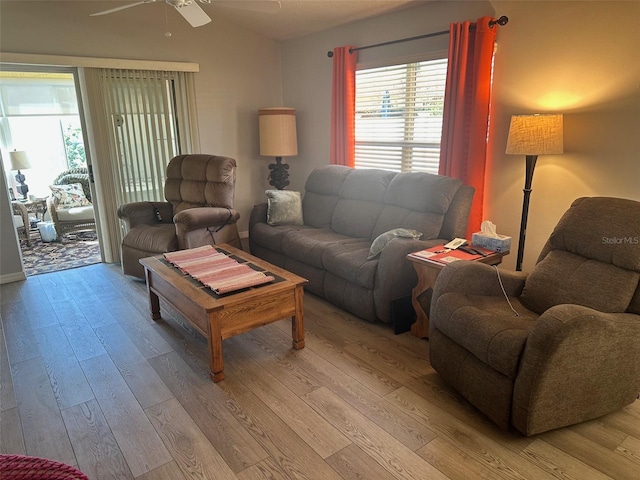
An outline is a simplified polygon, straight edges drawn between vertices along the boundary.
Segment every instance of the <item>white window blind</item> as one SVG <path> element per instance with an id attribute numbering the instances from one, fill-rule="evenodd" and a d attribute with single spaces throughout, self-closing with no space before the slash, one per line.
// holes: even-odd
<path id="1" fill-rule="evenodd" d="M 101 69 L 102 94 L 105 100 L 107 113 L 110 118 L 113 143 L 117 160 L 113 165 L 118 174 L 119 195 L 118 204 L 139 201 L 164 201 L 164 183 L 166 167 L 170 159 L 181 152 L 177 106 L 182 104 L 178 98 L 183 88 L 185 72 L 173 72 L 142 70 Z"/>
<path id="2" fill-rule="evenodd" d="M 356 112 L 355 125 L 356 133 L 355 162 L 356 168 L 377 168 L 398 171 L 423 171 L 437 174 L 439 161 L 447 62 L 447 58 L 356 71 Z"/>

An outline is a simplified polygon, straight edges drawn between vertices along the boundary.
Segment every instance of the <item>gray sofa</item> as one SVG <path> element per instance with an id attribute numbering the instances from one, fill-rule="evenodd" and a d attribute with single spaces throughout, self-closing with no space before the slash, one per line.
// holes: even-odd
<path id="1" fill-rule="evenodd" d="M 274 264 L 308 279 L 307 290 L 368 321 L 391 322 L 391 303 L 396 300 L 409 298 L 417 280 L 414 270 L 405 257 L 408 253 L 446 242 L 455 237 L 464 237 L 474 189 L 456 179 L 424 173 L 401 173 L 370 169 L 353 169 L 341 166 L 327 165 L 315 169 L 307 179 L 302 200 L 302 225 L 270 225 L 267 220 L 268 203 L 257 205 L 253 208 L 249 222 L 249 242 L 251 253 Z M 375 259 L 368 259 L 372 242 L 382 234 L 398 228 L 411 229 L 422 233 L 420 240 L 409 238 L 392 238 Z"/>

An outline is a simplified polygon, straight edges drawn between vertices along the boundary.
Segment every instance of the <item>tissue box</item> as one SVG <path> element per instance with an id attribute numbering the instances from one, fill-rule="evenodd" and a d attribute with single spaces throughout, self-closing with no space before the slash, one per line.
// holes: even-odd
<path id="1" fill-rule="evenodd" d="M 506 236 L 497 234 L 497 238 L 485 236 L 481 232 L 477 232 L 472 234 L 472 245 L 488 249 L 493 251 L 500 252 L 505 252 L 510 251 L 511 247 L 511 237 Z"/>

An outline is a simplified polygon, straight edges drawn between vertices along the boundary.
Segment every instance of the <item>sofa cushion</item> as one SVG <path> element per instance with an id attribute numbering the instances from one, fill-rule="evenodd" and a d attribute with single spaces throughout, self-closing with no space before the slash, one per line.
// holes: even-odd
<path id="1" fill-rule="evenodd" d="M 64 208 L 56 211 L 57 216 L 59 221 L 92 221 L 95 219 L 93 206 L 89 205 L 90 206 L 84 206 L 68 208 Z"/>
<path id="2" fill-rule="evenodd" d="M 339 198 L 337 195 L 328 195 L 315 192 L 306 191 L 302 203 L 304 224 L 308 226 L 318 228 L 330 228 L 334 210 Z"/>
<path id="3" fill-rule="evenodd" d="M 267 218 L 268 225 L 303 225 L 303 219 L 302 205 L 300 192 L 283 190 L 267 190 L 266 193 L 268 203 Z"/>
<path id="4" fill-rule="evenodd" d="M 373 239 L 387 231 L 401 227 L 423 232 L 422 240 L 427 240 L 439 238 L 444 219 L 443 215 L 432 213 L 415 211 L 402 207 L 390 205 L 385 205 L 381 211 L 372 232 Z"/>
<path id="5" fill-rule="evenodd" d="M 442 294 L 435 307 L 438 312 L 432 312 L 431 319 L 435 327 L 450 339 L 471 353 L 481 361 L 510 378 L 515 378 L 520 357 L 525 345 L 528 334 L 539 316 L 524 307 L 517 299 L 511 299 L 512 304 L 521 316 L 516 317 L 503 297 L 493 296 L 466 295 L 456 292 Z"/>
<path id="6" fill-rule="evenodd" d="M 57 185 L 49 185 L 50 190 L 52 191 L 52 195 L 56 200 L 56 204 L 57 208 L 65 209 L 68 208 L 90 206 L 91 203 L 86 196 L 80 183 L 71 183 L 73 184 Z"/>
<path id="7" fill-rule="evenodd" d="M 315 229 L 307 228 L 299 230 L 289 230 L 282 238 L 282 251 L 292 258 L 298 261 L 312 266 L 316 268 L 324 268 L 322 257 L 324 250 L 330 246 L 346 243 L 353 243 L 364 240 L 354 238 L 336 233 L 329 229 Z"/>
<path id="8" fill-rule="evenodd" d="M 373 229 L 384 205 L 376 202 L 370 202 L 362 200 L 341 199 L 336 204 L 331 224 L 331 229 L 338 233 L 347 236 L 359 238 L 365 238 L 370 241 L 376 237 L 372 237 Z"/>
<path id="9" fill-rule="evenodd" d="M 368 240 L 353 242 L 327 245 L 322 253 L 322 263 L 325 269 L 332 274 L 345 280 L 350 283 L 372 290 L 374 287 L 378 261 L 368 259 L 370 244 Z"/>
<path id="10" fill-rule="evenodd" d="M 444 217 L 462 183 L 459 179 L 452 178 L 421 172 L 413 172 L 411 173 L 399 173 L 390 182 L 384 196 L 384 207 L 379 216 L 373 231 L 374 238 L 384 232 L 398 227 L 411 228 L 423 232 L 423 239 L 433 239 L 438 238 L 444 221 Z"/>
<path id="11" fill-rule="evenodd" d="M 271 226 L 266 223 L 256 223 L 252 228 L 252 236 L 251 241 L 260 245 L 261 246 L 278 253 L 284 253 L 282 244 L 285 237 L 292 231 L 307 229 L 311 229 L 311 227 L 289 225 Z"/>
<path id="12" fill-rule="evenodd" d="M 527 277 L 521 298 L 528 308 L 540 314 L 553 306 L 561 304 L 577 304 L 592 308 L 602 312 L 626 312 L 640 280 L 640 273 L 623 269 L 611 264 L 588 258 L 562 250 L 552 250 L 536 266 L 533 272 Z"/>
<path id="13" fill-rule="evenodd" d="M 372 239 L 372 232 L 382 208 L 386 189 L 393 178 L 398 173 L 381 170 L 370 169 L 354 170 L 344 181 L 340 193 L 340 198 L 335 207 L 330 227 L 336 232 L 347 236 Z"/>
<path id="14" fill-rule="evenodd" d="M 385 193 L 384 200 L 385 204 L 400 206 L 411 210 L 434 213 L 444 215 L 448 210 L 458 190 L 462 184 L 461 180 L 453 178 L 421 172 L 413 172 L 409 173 L 399 173 L 392 179 Z"/>
<path id="15" fill-rule="evenodd" d="M 303 200 L 303 217 L 306 225 L 318 228 L 328 228 L 330 227 L 334 209 L 339 198 L 339 194 L 346 177 L 351 174 L 354 170 L 348 167 L 335 165 L 326 165 L 313 170 L 307 179 L 305 185 L 305 192 Z"/>

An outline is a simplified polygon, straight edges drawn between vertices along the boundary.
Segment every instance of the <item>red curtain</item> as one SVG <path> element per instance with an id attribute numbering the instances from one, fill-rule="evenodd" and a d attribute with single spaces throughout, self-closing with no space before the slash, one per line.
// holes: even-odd
<path id="1" fill-rule="evenodd" d="M 355 167 L 355 76 L 357 56 L 357 52 L 349 53 L 350 46 L 335 48 L 333 52 L 333 71 L 331 117 L 331 149 L 330 156 L 331 164 L 345 165 L 351 167 Z"/>
<path id="2" fill-rule="evenodd" d="M 461 179 L 465 183 L 476 188 L 468 225 L 467 238 L 471 238 L 471 233 L 479 231 L 483 213 L 484 182 L 488 145 L 488 131 L 493 52 L 497 26 L 489 27 L 490 17 L 481 17 L 475 25 L 468 22 L 450 24 L 450 36 L 448 66 L 445 95 L 443 127 L 439 170 L 439 174 Z"/>

